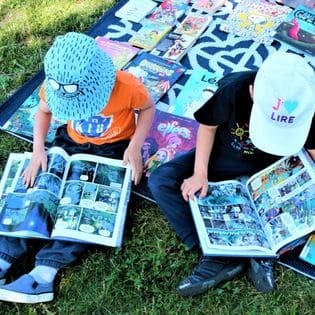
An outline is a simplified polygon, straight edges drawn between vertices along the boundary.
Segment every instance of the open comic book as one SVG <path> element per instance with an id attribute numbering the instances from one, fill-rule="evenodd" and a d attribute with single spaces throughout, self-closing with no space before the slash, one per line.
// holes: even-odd
<path id="1" fill-rule="evenodd" d="M 315 230 L 315 180 L 314 163 L 305 151 L 300 151 L 299 154 L 281 159 L 267 168 L 255 174 L 244 183 L 236 180 L 209 183 L 208 193 L 206 197 L 201 199 L 195 198 L 190 203 L 194 220 L 204 255 L 267 257 L 276 257 L 281 254 L 296 240 L 310 233 Z"/>
<path id="2" fill-rule="evenodd" d="M 125 219 L 130 194 L 131 180 L 130 166 L 123 166 L 122 161 L 86 154 L 75 154 L 70 157 L 62 148 L 54 147 L 48 150 L 48 164 L 47 171 L 41 171 L 38 175 L 32 188 L 26 188 L 21 175 L 30 161 L 31 153 L 11 153 L 4 170 L 0 184 L 0 235 L 29 238 L 60 239 L 92 243 L 115 247 L 121 246 Z"/>

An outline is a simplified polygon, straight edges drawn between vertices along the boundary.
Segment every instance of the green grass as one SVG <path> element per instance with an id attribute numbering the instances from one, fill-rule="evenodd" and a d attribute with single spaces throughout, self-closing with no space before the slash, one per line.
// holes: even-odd
<path id="1" fill-rule="evenodd" d="M 277 266 L 276 272 L 277 280 L 277 290 L 269 294 L 261 294 L 255 291 L 245 275 L 209 292 L 201 297 L 186 300 L 175 293 L 176 286 L 181 279 L 189 273 L 197 259 L 197 253 L 191 253 L 180 243 L 155 205 L 132 195 L 129 210 L 129 216 L 126 224 L 125 241 L 122 249 L 100 248 L 90 251 L 75 264 L 59 272 L 56 283 L 56 296 L 54 302 L 35 305 L 25 305 L 0 302 L 0 314 L 50 314 L 229 314 L 314 314 L 315 305 L 314 290 L 314 282 L 287 269 Z M 43 56 L 56 35 L 72 30 L 85 31 L 99 19 L 102 15 L 116 1 L 94 0 L 41 0 L 0 0 L 0 103 L 4 100 L 42 67 Z M 29 144 L 1 132 L 0 151 L 0 171 L 2 171 L 9 153 L 32 149 Z M 33 261 L 33 255 L 29 255 L 24 262 L 20 263 L 14 271 L 14 276 L 31 270 Z"/>

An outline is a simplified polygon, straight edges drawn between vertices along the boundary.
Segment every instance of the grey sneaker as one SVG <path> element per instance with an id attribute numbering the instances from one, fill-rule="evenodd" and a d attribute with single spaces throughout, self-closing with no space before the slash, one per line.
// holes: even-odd
<path id="1" fill-rule="evenodd" d="M 4 270 L 0 269 L 0 285 L 4 285 L 6 282 L 7 270 Z"/>
<path id="2" fill-rule="evenodd" d="M 274 260 L 272 259 L 255 259 L 251 258 L 250 261 L 249 276 L 253 283 L 253 284 L 257 290 L 257 291 L 264 292 L 264 293 L 272 291 L 275 287 L 274 272 L 273 274 L 274 264 Z"/>
<path id="3" fill-rule="evenodd" d="M 217 258 L 213 258 L 203 257 L 200 261 L 198 265 L 193 269 L 192 273 L 188 277 L 181 281 L 177 289 L 177 292 L 182 295 L 187 297 L 201 294 L 205 292 L 209 289 L 217 286 L 222 283 L 232 279 L 242 272 L 245 267 L 245 263 L 239 259 Z"/>

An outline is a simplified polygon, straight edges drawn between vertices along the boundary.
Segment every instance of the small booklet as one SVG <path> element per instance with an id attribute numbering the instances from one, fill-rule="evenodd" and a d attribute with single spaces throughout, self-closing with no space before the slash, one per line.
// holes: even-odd
<path id="1" fill-rule="evenodd" d="M 140 48 L 135 47 L 126 42 L 123 42 L 107 38 L 104 36 L 97 36 L 96 41 L 101 49 L 105 51 L 112 59 L 114 64 L 117 69 L 122 69 L 140 50 Z"/>
<path id="2" fill-rule="evenodd" d="M 138 23 L 148 14 L 155 8 L 157 4 L 154 1 L 150 0 L 129 0 L 118 10 L 115 12 L 115 16 L 119 18 L 128 20 L 134 22 Z"/>
<path id="3" fill-rule="evenodd" d="M 133 36 L 129 39 L 129 43 L 134 46 L 145 49 L 146 50 L 152 50 L 165 35 L 170 31 L 172 27 L 169 25 L 157 22 L 152 21 L 147 19 L 144 19 L 141 24 L 142 25 L 140 29 L 132 35 Z"/>
<path id="4" fill-rule="evenodd" d="M 52 147 L 48 152 L 48 164 L 47 171 L 42 171 L 37 175 L 34 186 L 30 188 L 26 188 L 23 182 L 22 174 L 29 163 L 31 156 L 31 152 L 19 153 L 10 153 L 0 184 L 0 235 L 29 238 L 36 238 L 70 240 L 80 242 L 85 242 L 114 247 L 121 247 L 124 227 L 131 187 L 131 171 L 129 166 L 122 165 L 122 161 L 88 154 L 76 154 L 69 156 L 62 148 Z"/>
<path id="5" fill-rule="evenodd" d="M 289 13 L 276 29 L 274 36 L 274 38 L 291 46 L 315 56 L 315 10 L 301 5 L 296 7 L 293 11 Z"/>
<path id="6" fill-rule="evenodd" d="M 277 0 L 275 1 L 279 4 L 283 4 L 288 6 L 292 8 L 295 8 L 300 5 L 303 5 L 311 9 L 314 9 L 315 7 L 315 1 L 313 0 Z"/>
<path id="7" fill-rule="evenodd" d="M 226 0 L 197 0 L 193 3 L 192 8 L 194 9 L 205 12 L 209 13 L 213 13 L 223 6 L 225 4 Z"/>
<path id="8" fill-rule="evenodd" d="M 131 73 L 136 77 L 147 87 L 151 94 L 156 103 L 170 88 L 185 71 L 186 69 L 185 67 L 173 61 L 165 59 L 147 52 L 144 52 L 137 55 L 124 69 Z"/>
<path id="9" fill-rule="evenodd" d="M 190 201 L 193 216 L 201 245 L 204 255 L 256 257 L 276 257 L 282 254 L 291 243 L 315 230 L 315 210 L 314 206 L 315 194 L 315 170 L 314 163 L 306 151 L 302 150 L 296 155 L 285 157 L 263 170 L 250 177 L 245 183 L 235 180 L 216 182 L 210 182 L 207 197 L 200 199 L 196 197 Z"/>
<path id="10" fill-rule="evenodd" d="M 300 259 L 302 259 L 315 267 L 315 234 L 311 234 L 313 235 L 310 235 L 301 252 L 299 256 Z M 315 201 L 314 202 L 315 204 Z"/>

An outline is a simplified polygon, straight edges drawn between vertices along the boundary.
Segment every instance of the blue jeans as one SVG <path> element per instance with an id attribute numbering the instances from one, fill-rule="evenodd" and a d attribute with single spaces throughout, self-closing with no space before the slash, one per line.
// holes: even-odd
<path id="1" fill-rule="evenodd" d="M 148 182 L 149 187 L 157 204 L 182 242 L 190 249 L 199 246 L 199 242 L 189 204 L 182 196 L 180 187 L 184 179 L 192 176 L 194 168 L 195 150 L 192 150 L 187 153 L 183 154 L 160 166 L 150 175 Z M 230 160 L 227 158 L 219 158 L 209 162 L 208 175 L 208 180 L 215 181 L 233 178 L 239 176 L 253 173 L 254 169 L 252 163 L 245 163 L 241 161 Z"/>
<path id="2" fill-rule="evenodd" d="M 76 260 L 78 256 L 92 246 L 85 243 L 81 243 L 68 241 L 57 241 L 48 241 L 46 245 L 39 250 L 36 256 L 36 265 L 44 265 L 53 267 L 59 269 L 64 267 Z M 95 145 L 90 143 L 86 143 L 81 145 L 76 143 L 68 136 L 65 125 L 58 128 L 53 145 L 61 147 L 70 154 L 79 153 L 88 153 L 112 158 L 121 159 L 125 150 L 129 144 L 129 140 L 123 140 L 113 144 Z M 13 263 L 19 258 L 26 254 L 28 250 L 30 240 L 28 239 L 8 237 L 0 236 L 0 257 L 8 262 Z"/>

